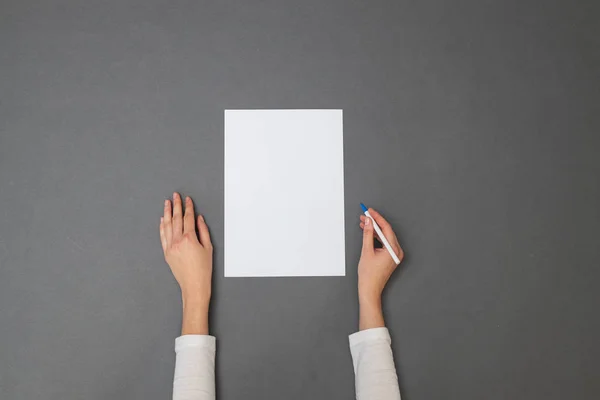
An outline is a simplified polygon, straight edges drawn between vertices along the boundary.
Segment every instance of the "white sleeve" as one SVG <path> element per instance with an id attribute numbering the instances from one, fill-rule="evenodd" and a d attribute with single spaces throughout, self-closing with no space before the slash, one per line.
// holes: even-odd
<path id="1" fill-rule="evenodd" d="M 391 347 L 391 339 L 387 327 L 370 329 L 358 332 L 350 335 L 349 340 L 355 375 L 356 400 L 400 400 L 400 392 Z"/>
<path id="2" fill-rule="evenodd" d="M 175 347 L 176 357 L 173 390 L 173 400 L 215 400 L 215 361 L 216 341 L 215 337 L 207 335 L 184 335 L 177 338 L 175 342 Z"/>

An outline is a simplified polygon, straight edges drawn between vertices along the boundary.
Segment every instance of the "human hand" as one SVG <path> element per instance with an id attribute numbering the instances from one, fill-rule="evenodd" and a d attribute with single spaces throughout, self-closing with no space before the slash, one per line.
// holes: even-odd
<path id="1" fill-rule="evenodd" d="M 360 226 L 363 230 L 363 245 L 358 267 L 358 289 L 361 314 L 360 324 L 362 329 L 367 329 L 373 327 L 384 326 L 383 317 L 381 309 L 381 296 L 386 284 L 397 266 L 388 251 L 384 248 L 375 248 L 374 243 L 375 234 L 372 220 L 364 215 L 360 215 Z M 379 226 L 398 258 L 402 261 L 404 253 L 390 224 L 374 209 L 370 208 L 369 213 Z"/>
<path id="2" fill-rule="evenodd" d="M 164 207 L 164 213 L 160 225 L 160 237 L 165 259 L 180 287 L 181 291 L 184 310 L 183 333 L 187 330 L 202 331 L 208 330 L 208 310 L 211 294 L 212 268 L 213 264 L 212 259 L 213 249 L 208 229 L 203 217 L 199 214 L 197 221 L 199 237 L 196 233 L 193 202 L 188 196 L 185 201 L 185 214 L 183 214 L 181 196 L 177 193 L 173 193 L 173 207 L 170 200 L 165 200 Z M 202 325 L 200 328 L 192 326 L 198 323 Z M 187 324 L 190 329 L 186 329 L 186 322 Z"/>

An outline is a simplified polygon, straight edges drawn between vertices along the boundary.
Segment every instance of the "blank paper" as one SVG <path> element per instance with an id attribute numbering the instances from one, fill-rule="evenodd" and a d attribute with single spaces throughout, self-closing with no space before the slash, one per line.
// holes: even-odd
<path id="1" fill-rule="evenodd" d="M 225 163 L 224 174 L 225 254 L 225 277 L 312 276 L 345 276 L 344 188 L 343 181 L 343 121 L 342 110 L 225 110 Z"/>

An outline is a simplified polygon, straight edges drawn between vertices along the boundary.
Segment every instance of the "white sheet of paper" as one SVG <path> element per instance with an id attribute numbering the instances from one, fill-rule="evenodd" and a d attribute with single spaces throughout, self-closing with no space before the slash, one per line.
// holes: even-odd
<path id="1" fill-rule="evenodd" d="M 225 277 L 314 276 L 345 276 L 344 186 L 343 181 L 343 110 L 225 110 L 225 168 L 224 172 L 225 250 Z"/>

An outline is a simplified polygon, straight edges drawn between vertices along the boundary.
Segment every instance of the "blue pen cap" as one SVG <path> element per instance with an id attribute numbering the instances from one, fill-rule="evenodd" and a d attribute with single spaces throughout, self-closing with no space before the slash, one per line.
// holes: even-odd
<path id="1" fill-rule="evenodd" d="M 363 212 L 367 212 L 368 210 L 366 206 L 362 203 L 360 203 L 361 209 L 362 207 Z"/>

